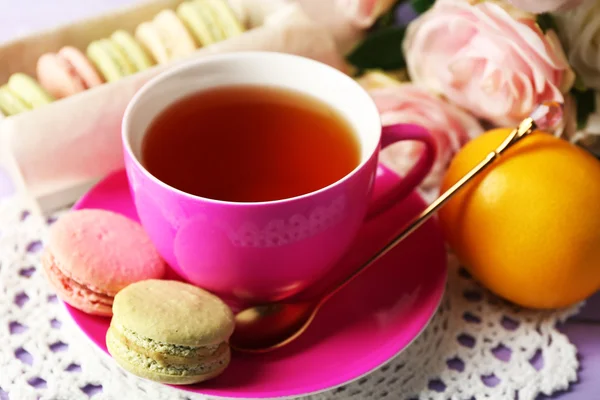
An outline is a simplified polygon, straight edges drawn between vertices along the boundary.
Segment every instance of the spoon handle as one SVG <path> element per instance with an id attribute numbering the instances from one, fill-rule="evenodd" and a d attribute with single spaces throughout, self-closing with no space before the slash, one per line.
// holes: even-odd
<path id="1" fill-rule="evenodd" d="M 390 242 L 377 252 L 359 268 L 338 284 L 336 288 L 323 297 L 320 303 L 322 304 L 348 284 L 365 270 L 385 255 L 432 217 L 437 210 L 441 207 L 463 187 L 467 183 L 480 174 L 483 170 L 500 157 L 502 153 L 521 139 L 532 132 L 536 129 L 536 122 L 531 118 L 527 118 L 521 122 L 519 126 L 511 132 L 503 142 L 483 160 L 472 169 L 456 183 L 442 194 L 424 210 L 417 216 Z"/>

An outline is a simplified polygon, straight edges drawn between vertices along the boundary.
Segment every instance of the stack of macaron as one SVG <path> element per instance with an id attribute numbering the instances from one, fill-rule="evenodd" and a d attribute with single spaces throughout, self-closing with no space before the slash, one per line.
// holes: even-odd
<path id="1" fill-rule="evenodd" d="M 42 257 L 42 266 L 49 281 L 61 299 L 73 307 L 88 314 L 112 318 L 106 337 L 108 351 L 122 368 L 140 377 L 163 383 L 183 385 L 201 382 L 221 374 L 230 363 L 230 348 L 228 342 L 234 330 L 234 317 L 229 307 L 213 294 L 190 284 L 164 279 L 167 267 L 140 224 L 121 215 L 109 211 L 89 209 L 73 211 L 60 218 L 52 227 Z"/>
<path id="2" fill-rule="evenodd" d="M 36 64 L 37 81 L 32 77 L 19 73 L 11 76 L 8 83 L 0 88 L 0 115 L 10 116 L 34 109 L 44 104 L 82 92 L 106 82 L 110 83 L 158 64 L 162 64 L 191 55 L 196 49 L 242 34 L 245 29 L 225 0 L 191 0 L 181 3 L 175 10 L 167 9 L 160 12 L 150 21 L 141 23 L 132 33 L 122 30 L 118 30 L 106 38 L 94 41 L 89 44 L 85 52 L 71 46 L 66 46 L 54 53 L 43 54 Z"/>

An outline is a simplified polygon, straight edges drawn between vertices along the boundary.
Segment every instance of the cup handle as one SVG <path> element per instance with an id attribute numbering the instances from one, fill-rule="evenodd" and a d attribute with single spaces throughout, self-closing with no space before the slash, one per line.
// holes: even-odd
<path id="1" fill-rule="evenodd" d="M 411 124 L 396 124 L 383 127 L 382 129 L 381 150 L 397 142 L 407 140 L 422 142 L 426 146 L 419 159 L 408 173 L 399 182 L 396 174 L 392 172 L 382 164 L 378 165 L 373 194 L 367 217 L 371 218 L 385 211 L 398 202 L 407 196 L 423 181 L 430 171 L 436 159 L 436 144 L 429 131 L 420 126 Z"/>

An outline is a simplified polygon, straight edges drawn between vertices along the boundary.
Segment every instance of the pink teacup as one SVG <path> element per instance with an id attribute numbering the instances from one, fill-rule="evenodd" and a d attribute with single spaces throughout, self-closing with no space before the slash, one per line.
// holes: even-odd
<path id="1" fill-rule="evenodd" d="M 429 172 L 435 157 L 435 142 L 424 128 L 412 125 L 396 125 L 382 128 L 378 112 L 369 95 L 351 78 L 339 71 L 319 62 L 297 56 L 270 52 L 246 52 L 211 56 L 185 63 L 158 76 L 146 84 L 135 96 L 125 112 L 122 129 L 126 168 L 132 193 L 141 222 L 160 253 L 175 271 L 190 282 L 234 301 L 254 302 L 278 300 L 296 294 L 324 276 L 348 249 L 367 215 L 380 212 L 409 194 Z M 149 173 L 140 162 L 142 141 L 151 122 L 162 110 L 183 97 L 209 88 L 240 84 L 258 84 L 293 89 L 318 98 L 340 111 L 354 128 L 361 146 L 361 162 L 353 171 L 335 183 L 314 192 L 283 200 L 252 203 L 238 203 L 201 198 L 178 190 L 160 181 Z M 416 140 L 425 144 L 422 157 L 405 177 L 391 187 L 373 189 L 378 173 L 378 155 L 380 148 L 401 140 Z"/>

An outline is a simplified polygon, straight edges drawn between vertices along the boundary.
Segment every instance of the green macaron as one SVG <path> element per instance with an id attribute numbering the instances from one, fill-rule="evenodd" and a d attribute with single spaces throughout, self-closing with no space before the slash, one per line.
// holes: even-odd
<path id="1" fill-rule="evenodd" d="M 6 116 L 10 116 L 18 114 L 29 110 L 30 109 L 20 98 L 10 91 L 7 85 L 5 85 L 0 87 L 0 112 Z"/>
<path id="2" fill-rule="evenodd" d="M 149 56 L 135 39 L 129 32 L 122 30 L 117 30 L 110 37 L 111 41 L 117 45 L 132 63 L 136 71 L 141 71 L 150 68 L 153 64 Z"/>
<path id="3" fill-rule="evenodd" d="M 206 46 L 229 38 L 243 33 L 244 27 L 239 21 L 234 13 L 226 2 L 222 0 L 194 0 L 183 2 L 177 9 L 177 15 L 184 23 L 188 29 L 194 36 L 196 41 L 199 45 Z"/>
<path id="4" fill-rule="evenodd" d="M 26 111 L 35 109 L 42 106 L 53 102 L 54 98 L 45 90 L 41 87 L 35 79 L 28 75 L 23 73 L 15 73 L 9 77 L 8 82 L 4 86 L 0 87 L 0 111 L 7 116 L 15 115 Z"/>
<path id="5" fill-rule="evenodd" d="M 28 75 L 23 73 L 16 73 L 11 75 L 7 83 L 0 90 L 0 108 L 5 115 L 15 115 L 28 110 L 32 110 L 55 101 L 54 98 L 45 90 L 41 87 L 35 79 Z"/>
<path id="6" fill-rule="evenodd" d="M 209 9 L 212 10 L 214 16 L 225 38 L 229 38 L 244 33 L 244 28 L 227 2 L 222 0 L 206 0 Z"/>
<path id="7" fill-rule="evenodd" d="M 234 328 L 234 321 L 232 312 L 219 298 L 202 289 L 182 282 L 163 280 L 146 280 L 129 285 L 115 296 L 113 306 L 113 316 L 106 338 L 106 342 L 109 352 L 122 368 L 140 377 L 158 382 L 179 385 L 198 383 L 219 375 L 228 366 L 230 359 L 230 350 L 228 342 Z"/>
<path id="8" fill-rule="evenodd" d="M 216 42 L 222 41 L 226 38 L 220 26 L 221 21 L 219 20 L 218 15 L 207 0 L 194 0 L 189 3 L 196 8 L 197 13 L 202 17 L 214 40 Z"/>
<path id="9" fill-rule="evenodd" d="M 102 39 L 93 42 L 88 46 L 86 54 L 89 59 L 103 76 L 107 82 L 113 82 L 136 72 L 135 67 L 120 47 L 110 39 Z"/>
<path id="10" fill-rule="evenodd" d="M 200 3 L 196 1 L 187 1 L 180 4 L 176 11 L 177 15 L 179 18 L 193 35 L 199 46 L 207 46 L 218 41 L 220 36 L 218 29 L 212 21 L 212 16 L 208 10 Z"/>

